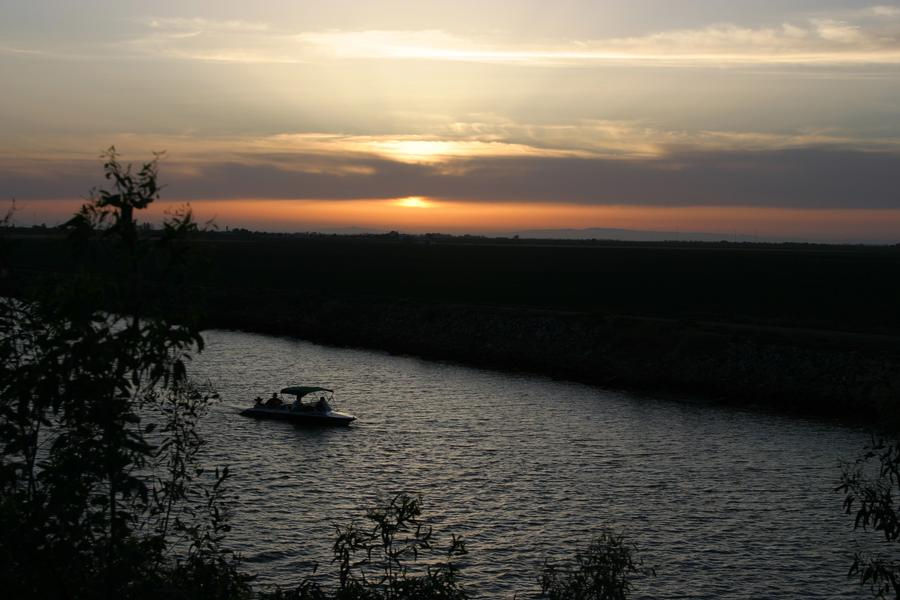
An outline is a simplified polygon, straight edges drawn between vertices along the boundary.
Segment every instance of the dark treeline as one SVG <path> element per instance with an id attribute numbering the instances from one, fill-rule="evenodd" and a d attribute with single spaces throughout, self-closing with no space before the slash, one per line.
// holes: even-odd
<path id="1" fill-rule="evenodd" d="M 263 292 L 363 299 L 407 300 L 429 304 L 458 304 L 584 311 L 606 315 L 642 316 L 882 334 L 900 334 L 900 311 L 894 310 L 900 295 L 900 247 L 884 247 L 730 243 L 559 241 L 493 239 L 468 236 L 407 236 L 395 234 L 350 236 L 253 234 L 239 230 L 226 233 L 204 232 L 208 285 L 233 291 L 253 287 Z M 60 270 L 60 256 L 68 254 L 63 240 L 50 234 L 34 235 L 20 229 L 18 265 L 21 269 Z"/>
<path id="2" fill-rule="evenodd" d="M 497 368 L 523 370 L 616 387 L 696 393 L 716 400 L 739 404 L 765 404 L 805 413 L 877 418 L 892 410 L 900 353 L 900 247 L 725 243 L 659 243 L 493 239 L 465 236 L 385 234 L 348 236 L 263 234 L 238 230 L 204 233 L 198 245 L 203 275 L 200 282 L 206 325 L 302 337 L 320 342 L 382 349 Z M 65 271 L 66 249 L 62 239 L 34 229 L 16 235 L 16 264 L 31 277 Z"/>

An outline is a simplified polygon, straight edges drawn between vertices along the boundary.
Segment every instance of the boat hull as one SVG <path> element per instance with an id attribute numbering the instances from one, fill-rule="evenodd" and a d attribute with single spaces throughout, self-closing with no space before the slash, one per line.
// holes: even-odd
<path id="1" fill-rule="evenodd" d="M 281 409 L 262 407 L 253 407 L 241 411 L 240 415 L 257 419 L 267 419 L 287 421 L 302 426 L 347 426 L 355 420 L 354 416 L 334 411 L 325 412 L 311 411 L 292 411 L 288 409 Z"/>

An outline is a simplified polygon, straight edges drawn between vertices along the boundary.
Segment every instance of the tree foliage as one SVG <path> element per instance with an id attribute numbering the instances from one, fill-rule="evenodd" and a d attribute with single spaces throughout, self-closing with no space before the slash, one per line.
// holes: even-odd
<path id="1" fill-rule="evenodd" d="M 605 532 L 590 543 L 585 551 L 577 553 L 572 564 L 560 564 L 547 563 L 539 579 L 543 597 L 553 600 L 623 600 L 628 597 L 636 577 L 655 575 L 654 569 L 644 567 L 642 559 L 638 556 L 636 548 L 621 535 Z"/>
<path id="2" fill-rule="evenodd" d="M 306 579 L 294 590 L 288 592 L 278 591 L 269 596 L 271 600 L 410 600 L 423 599 L 446 600 L 465 600 L 468 596 L 458 579 L 459 568 L 453 560 L 467 553 L 463 539 L 454 535 L 443 545 L 427 520 L 422 517 L 422 497 L 406 493 L 401 493 L 378 506 L 367 511 L 364 524 L 336 525 L 336 538 L 333 546 L 334 562 L 338 565 L 337 586 L 330 590 L 323 587 L 314 579 Z"/>
<path id="3" fill-rule="evenodd" d="M 238 572 L 235 557 L 221 546 L 227 528 L 226 469 L 206 472 L 199 457 L 203 442 L 196 427 L 216 394 L 190 380 L 187 369 L 192 354 L 202 349 L 203 341 L 182 301 L 186 269 L 182 240 L 196 228 L 188 209 L 170 217 L 162 235 L 154 239 L 141 237 L 133 214 L 158 199 L 157 160 L 144 164 L 137 173 L 119 161 L 113 147 L 105 155 L 104 173 L 110 187 L 96 191 L 66 226 L 78 268 L 70 277 L 48 283 L 21 299 L 0 298 L 0 522 L 0 587 L 13 597 L 83 598 L 234 597 L 247 590 L 246 579 Z"/>
<path id="4" fill-rule="evenodd" d="M 843 506 L 845 513 L 854 517 L 854 528 L 879 532 L 887 543 L 896 543 L 900 538 L 900 450 L 900 439 L 874 439 L 855 462 L 844 466 L 840 484 L 836 489 L 844 494 Z M 900 598 L 900 561 L 875 553 L 857 552 L 848 573 L 849 577 L 857 578 L 861 584 L 869 586 L 875 596 L 879 598 Z"/>

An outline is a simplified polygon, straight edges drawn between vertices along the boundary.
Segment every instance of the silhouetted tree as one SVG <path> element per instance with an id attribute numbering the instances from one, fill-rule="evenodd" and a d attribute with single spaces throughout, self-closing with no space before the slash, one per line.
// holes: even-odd
<path id="1" fill-rule="evenodd" d="M 203 341 L 184 306 L 170 299 L 186 297 L 171 286 L 184 280 L 183 237 L 197 229 L 188 210 L 170 217 L 159 240 L 140 238 L 133 212 L 147 207 L 158 197 L 157 160 L 147 163 L 136 173 L 120 163 L 113 147 L 105 155 L 104 172 L 112 187 L 96 191 L 67 225 L 77 263 L 76 272 L 21 299 L 0 298 L 0 553 L 0 588 L 10 597 L 84 598 L 235 597 L 249 590 L 232 554 L 221 546 L 227 530 L 225 492 L 228 469 L 206 474 L 198 459 L 202 442 L 195 427 L 216 394 L 190 380 L 185 366 L 193 353 L 202 349 Z"/>

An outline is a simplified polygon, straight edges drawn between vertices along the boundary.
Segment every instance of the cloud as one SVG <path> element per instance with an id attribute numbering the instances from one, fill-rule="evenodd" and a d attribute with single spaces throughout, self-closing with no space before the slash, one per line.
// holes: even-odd
<path id="1" fill-rule="evenodd" d="M 267 23 L 241 20 L 219 20 L 200 18 L 152 18 L 142 22 L 146 29 L 145 33 L 126 42 L 125 49 L 132 53 L 188 60 L 251 64 L 263 63 L 278 64 L 296 64 L 304 61 L 290 35 L 277 30 Z"/>
<path id="2" fill-rule="evenodd" d="M 897 22 L 900 10 L 891 6 L 873 6 L 864 10 L 833 17 L 822 16 L 771 27 L 744 27 L 734 24 L 716 24 L 700 28 L 664 31 L 634 37 L 591 40 L 570 39 L 554 43 L 504 42 L 488 39 L 473 39 L 440 30 L 396 31 L 388 30 L 291 32 L 263 23 L 198 19 L 153 19 L 147 22 L 148 33 L 130 42 L 132 50 L 177 58 L 245 63 L 292 63 L 328 60 L 418 60 L 474 62 L 540 66 L 598 64 L 685 66 L 720 64 L 742 65 L 795 64 L 900 64 L 900 29 Z"/>
<path id="3" fill-rule="evenodd" d="M 114 145 L 124 153 L 164 149 L 180 169 L 202 162 L 239 160 L 245 163 L 258 162 L 270 163 L 277 156 L 280 169 L 322 172 L 342 166 L 334 174 L 344 173 L 351 161 L 383 160 L 407 164 L 427 164 L 457 172 L 482 159 L 507 158 L 570 158 L 627 160 L 646 159 L 669 159 L 684 154 L 724 152 L 759 152 L 810 148 L 900 154 L 900 137 L 858 137 L 841 130 L 801 130 L 779 133 L 771 132 L 661 129 L 639 121 L 580 120 L 558 123 L 527 123 L 488 113 L 467 121 L 439 120 L 427 125 L 428 134 L 351 134 L 320 132 L 287 133 L 259 136 L 221 136 L 126 134 L 111 135 L 31 137 L 13 151 L 0 152 L 0 159 L 20 165 L 39 164 L 41 160 L 95 159 L 103 148 Z"/>
<path id="4" fill-rule="evenodd" d="M 484 121 L 454 123 L 438 131 L 445 136 L 467 136 L 477 139 L 503 140 L 511 143 L 539 148 L 559 148 L 577 152 L 580 156 L 598 158 L 660 158 L 684 152 L 766 151 L 805 148 L 824 148 L 900 152 L 900 139 L 887 137 L 875 138 L 858 137 L 836 130 L 802 130 L 780 133 L 766 132 L 699 130 L 695 131 L 659 129 L 638 121 L 582 120 L 565 124 L 525 124 L 487 115 Z"/>
<path id="5" fill-rule="evenodd" d="M 420 197 L 476 202 L 527 202 L 649 206 L 727 206 L 860 209 L 900 208 L 900 196 L 896 188 L 896 173 L 900 172 L 900 153 L 817 148 L 796 148 L 771 150 L 692 151 L 651 158 L 627 159 L 572 156 L 503 156 L 462 159 L 449 169 L 439 164 L 420 163 L 412 164 L 374 155 L 237 153 L 214 160 L 190 162 L 187 169 L 171 159 L 162 165 L 167 199 L 178 200 L 271 198 L 275 199 L 338 199 Z M 72 198 L 98 182 L 99 161 L 58 159 L 29 162 L 31 169 L 17 168 L 7 159 L 0 161 L 0 194 L 21 199 Z"/>
<path id="6" fill-rule="evenodd" d="M 659 206 L 752 206 L 810 208 L 900 208 L 900 197 L 895 188 L 896 173 L 900 171 L 900 154 L 811 149 L 767 151 L 700 152 L 655 159 L 620 160 L 604 158 L 557 157 L 500 157 L 467 161 L 457 170 L 448 170 L 436 165 L 400 163 L 380 158 L 348 161 L 369 168 L 367 173 L 335 175 L 336 167 L 315 173 L 286 170 L 265 162 L 205 165 L 202 176 L 172 182 L 172 189 L 185 198 L 197 197 L 344 198 L 388 198 L 414 196 L 473 201 L 544 202 Z M 331 158 L 334 163 L 349 162 L 339 157 Z"/>
<path id="7" fill-rule="evenodd" d="M 66 49 L 64 40 L 56 40 L 48 48 L 5 48 L 0 53 L 42 53 L 55 58 L 95 59 L 120 55 L 245 64 L 301 64 L 335 60 L 434 61 L 503 64 L 522 66 L 618 65 L 650 66 L 768 65 L 794 64 L 829 65 L 900 64 L 900 6 L 875 5 L 859 9 L 809 13 L 809 17 L 764 27 L 750 27 L 735 23 L 714 23 L 701 27 L 658 31 L 636 36 L 595 39 L 516 40 L 498 33 L 473 37 L 442 29 L 402 30 L 297 30 L 280 23 L 234 19 L 150 17 L 131 22 L 126 40 L 115 38 L 77 43 Z"/>
<path id="8" fill-rule="evenodd" d="M 862 10 L 861 14 L 865 16 L 870 16 L 888 18 L 900 17 L 900 7 L 888 5 L 875 5 Z"/>
<path id="9" fill-rule="evenodd" d="M 169 35 L 176 37 L 189 37 L 206 32 L 264 32 L 270 30 L 269 24 L 262 22 L 239 20 L 219 20 L 199 18 L 166 17 L 168 18 L 152 18 L 145 22 L 152 29 L 167 31 Z"/>
<path id="10" fill-rule="evenodd" d="M 162 57 L 171 59 L 246 64 L 299 64 L 341 60 L 366 61 L 433 61 L 501 64 L 538 67 L 608 65 L 687 67 L 729 65 L 900 65 L 900 7 L 877 5 L 858 10 L 814 15 L 806 19 L 765 27 L 749 27 L 727 22 L 696 28 L 660 31 L 637 36 L 599 39 L 566 39 L 538 42 L 488 36 L 474 38 L 439 29 L 413 30 L 346 30 L 296 31 L 278 24 L 256 21 L 195 18 L 147 18 L 137 23 L 140 32 L 125 40 L 104 41 L 68 49 L 68 54 L 60 48 L 6 48 L 5 53 L 40 53 L 60 58 L 80 57 L 86 59 L 114 55 Z"/>
<path id="11" fill-rule="evenodd" d="M 0 154 L 0 196 L 24 198 L 76 197 L 98 183 L 99 151 L 113 143 L 127 158 L 148 159 L 150 149 L 168 151 L 162 167 L 168 196 L 180 199 L 277 198 L 342 199 L 420 196 L 466 201 L 561 202 L 593 204 L 774 206 L 779 207 L 900 208 L 900 195 L 896 191 L 896 173 L 900 171 L 900 138 L 859 138 L 839 130 L 801 130 L 786 133 L 701 130 L 663 130 L 639 121 L 578 120 L 566 123 L 522 123 L 496 115 L 481 114 L 468 121 L 449 121 L 429 126 L 430 133 L 357 135 L 322 132 L 251 136 L 143 135 L 133 134 L 30 138 L 25 146 Z"/>
<path id="12" fill-rule="evenodd" d="M 28 55 L 39 56 L 46 55 L 46 53 L 39 50 L 27 49 L 9 46 L 0 46 L 0 54 L 19 55 Z"/>

